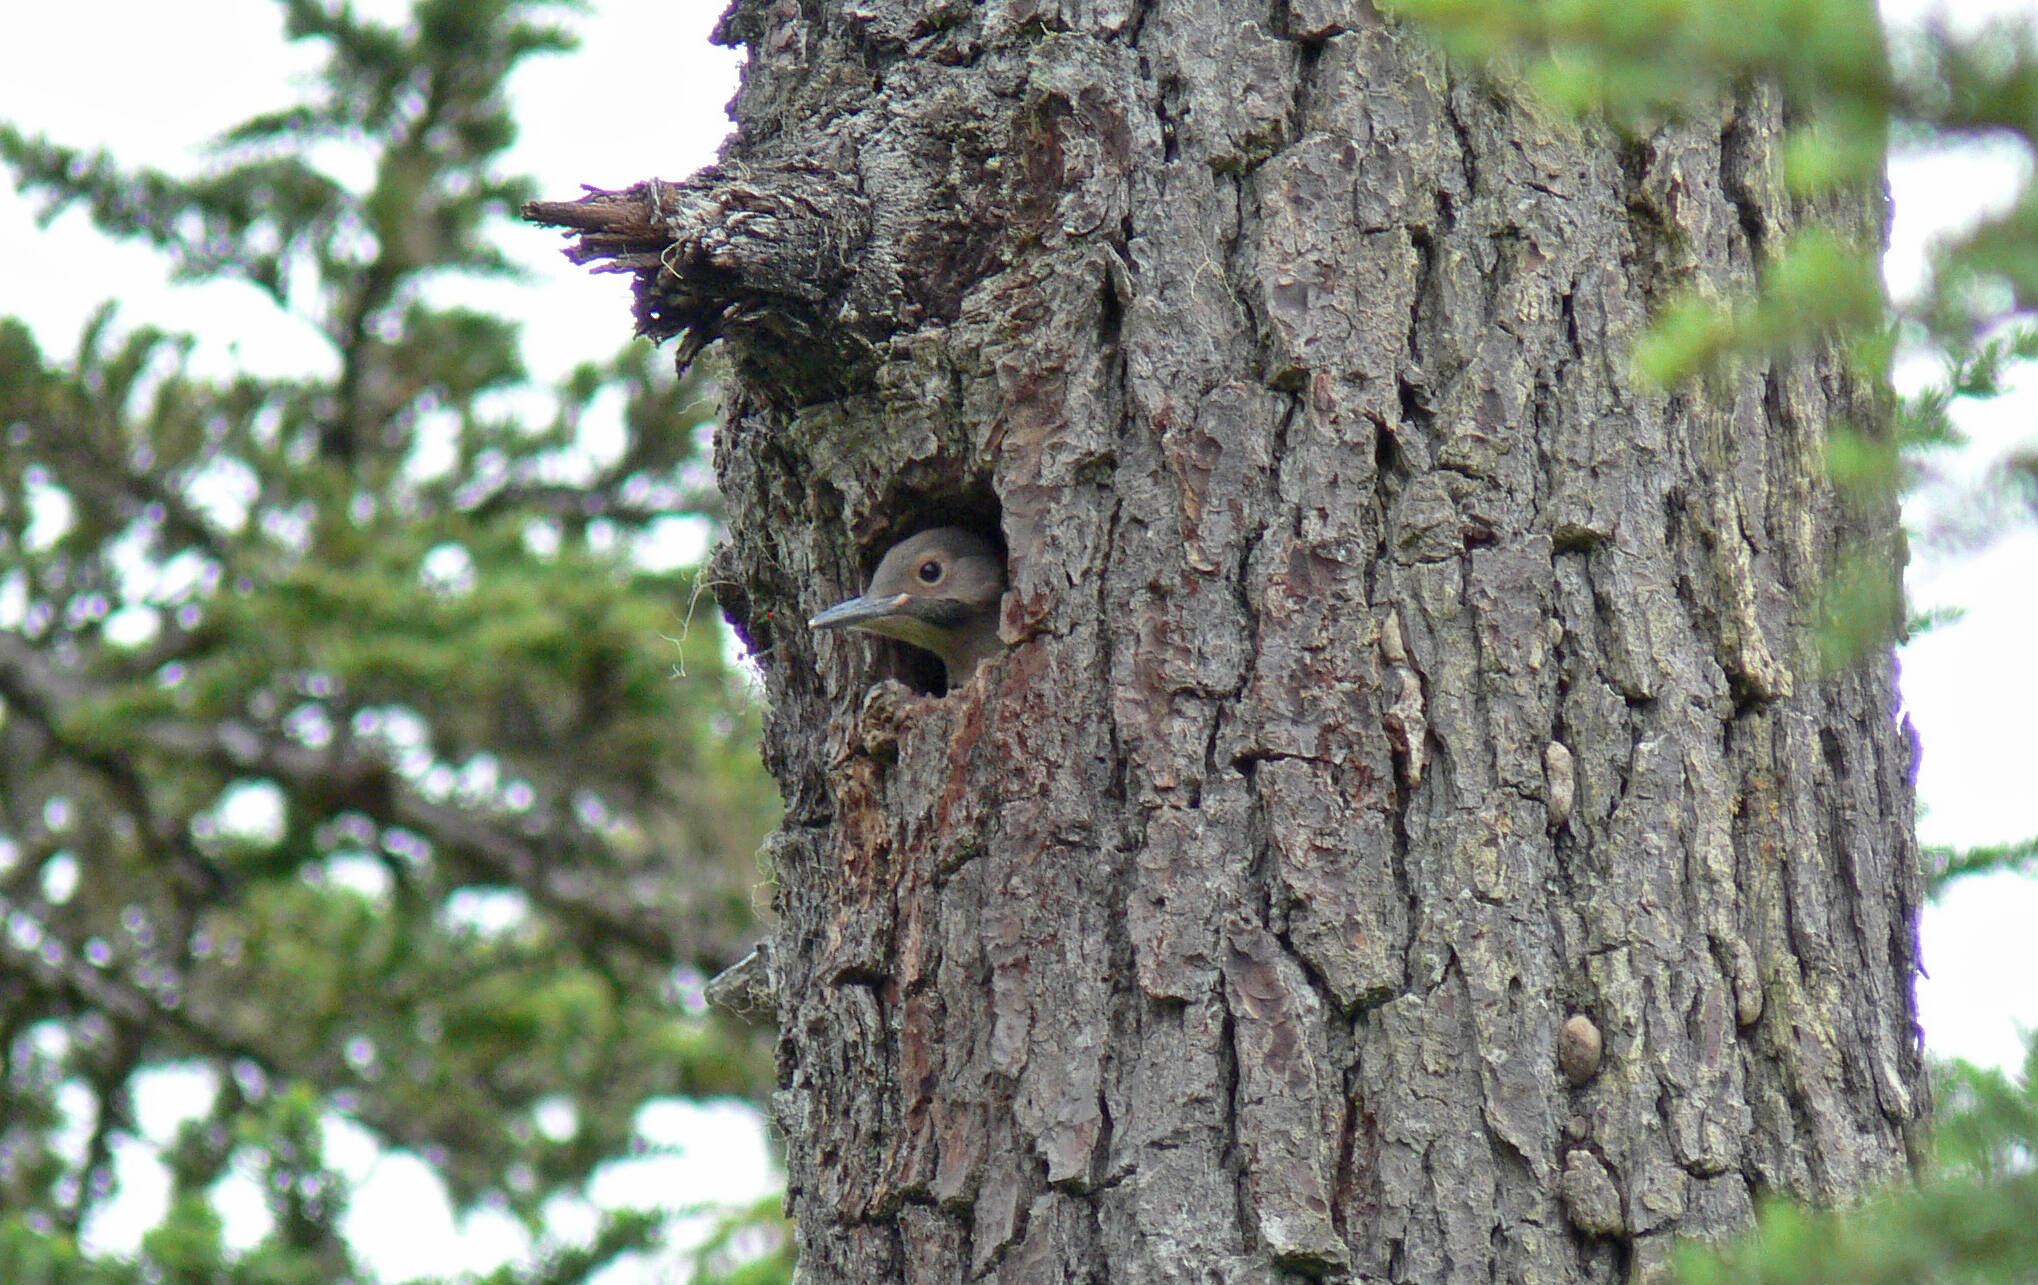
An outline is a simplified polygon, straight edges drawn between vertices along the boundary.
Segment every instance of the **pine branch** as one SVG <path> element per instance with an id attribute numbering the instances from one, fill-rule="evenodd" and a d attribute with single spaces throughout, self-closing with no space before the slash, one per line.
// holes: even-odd
<path id="1" fill-rule="evenodd" d="M 517 887 L 551 912 L 561 929 L 591 952 L 619 941 L 661 965 L 685 958 L 662 921 L 605 894 L 582 872 L 601 858 L 566 836 L 526 837 L 473 811 L 428 800 L 376 752 L 364 752 L 352 738 L 338 738 L 328 747 L 312 748 L 232 718 L 203 724 L 162 718 L 132 729 L 135 742 L 171 758 L 208 765 L 229 776 L 258 775 L 277 781 L 303 806 L 315 812 L 358 811 L 380 824 L 405 826 L 436 842 L 449 862 L 465 865 L 496 882 Z M 65 736 L 59 711 L 106 697 L 78 677 L 58 673 L 43 653 L 18 635 L 0 633 L 0 694 L 36 721 L 64 751 L 100 770 L 130 807 L 147 809 L 146 790 L 130 763 L 95 753 Z M 184 837 L 176 844 L 180 861 L 208 873 L 216 891 L 228 878 Z"/>

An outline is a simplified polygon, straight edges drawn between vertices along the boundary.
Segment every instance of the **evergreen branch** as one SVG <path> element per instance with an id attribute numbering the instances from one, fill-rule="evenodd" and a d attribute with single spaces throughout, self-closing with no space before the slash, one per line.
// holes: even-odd
<path id="1" fill-rule="evenodd" d="M 377 753 L 364 753 L 337 738 L 329 748 L 311 748 L 261 731 L 244 722 L 229 719 L 203 725 L 159 719 L 135 731 L 139 741 L 163 753 L 205 763 L 228 773 L 261 775 L 276 781 L 306 808 L 328 812 L 358 811 L 383 826 L 396 825 L 415 830 L 442 848 L 447 859 L 468 864 L 491 881 L 518 888 L 549 909 L 566 934 L 588 947 L 621 941 L 659 963 L 678 962 L 674 941 L 657 921 L 604 897 L 573 869 L 584 861 L 560 860 L 556 849 L 488 821 L 472 810 L 431 802 Z"/>
<path id="2" fill-rule="evenodd" d="M 178 875 L 175 886 L 185 898 L 217 898 L 233 887 L 233 880 L 192 843 L 186 827 L 160 819 L 150 801 L 147 786 L 135 764 L 125 755 L 80 743 L 66 733 L 61 712 L 88 698 L 86 684 L 58 673 L 39 649 L 16 633 L 0 632 L 0 698 L 35 722 L 55 746 L 99 777 L 137 820 L 137 831 L 165 869 Z"/>
<path id="3" fill-rule="evenodd" d="M 81 1014 L 98 1012 L 119 1023 L 141 1030 L 166 1030 L 180 1036 L 192 1052 L 224 1060 L 245 1059 L 276 1075 L 285 1071 L 271 1054 L 227 1030 L 203 1020 L 182 1002 L 170 1002 L 115 974 L 86 963 L 43 922 L 26 909 L 0 897 L 0 918 L 24 917 L 36 925 L 36 945 L 24 946 L 11 935 L 0 935 L 0 959 L 9 960 L 4 975 L 32 987 L 45 998 Z"/>
<path id="4" fill-rule="evenodd" d="M 1955 880 L 1976 875 L 2010 872 L 2026 875 L 2038 874 L 2038 836 L 2007 844 L 1963 849 L 1949 846 L 1926 847 L 1922 855 L 1927 874 L 1927 894 L 1936 898 Z"/>
<path id="5" fill-rule="evenodd" d="M 489 822 L 471 810 L 433 802 L 404 780 L 384 758 L 336 739 L 330 748 L 312 748 L 231 719 L 204 724 L 164 719 L 133 729 L 138 744 L 175 759 L 206 764 L 229 775 L 259 775 L 275 780 L 311 810 L 358 811 L 383 824 L 415 829 L 493 881 L 516 887 L 550 909 L 565 932 L 589 948 L 620 941 L 660 964 L 679 963 L 680 951 L 660 921 L 604 896 L 573 869 L 582 862 L 558 859 L 559 838 L 550 846 Z M 59 711 L 105 697 L 80 679 L 60 674 L 37 648 L 17 635 L 0 632 L 0 694 L 32 718 L 70 754 L 107 774 L 129 807 L 146 805 L 145 789 L 131 764 L 109 755 L 98 755 L 65 737 Z M 215 892 L 229 880 L 186 839 L 178 843 L 179 862 L 206 872 Z"/>
<path id="6" fill-rule="evenodd" d="M 86 1180 L 78 1185 L 76 1198 L 63 1210 L 64 1229 L 75 1236 L 92 1210 L 91 1192 L 102 1185 L 112 1185 L 112 1146 L 115 1132 L 133 1127 L 129 1111 L 122 1109 L 126 1086 L 143 1064 L 144 1043 L 135 1027 L 116 1024 L 113 1037 L 114 1049 L 111 1057 L 87 1076 L 98 1104 L 82 1170 Z"/>
<path id="7" fill-rule="evenodd" d="M 76 1015 L 101 1014 L 120 1030 L 140 1035 L 124 1076 L 94 1076 L 94 1090 L 102 1105 L 97 1113 L 101 1128 L 127 1127 L 109 1106 L 127 1091 L 127 1079 L 150 1064 L 142 1055 L 154 1038 L 167 1034 L 181 1047 L 179 1054 L 222 1064 L 245 1062 L 273 1081 L 293 1080 L 324 1086 L 331 1080 L 310 1063 L 301 1064 L 283 1052 L 248 1039 L 224 1022 L 212 1020 L 199 1004 L 186 1003 L 180 994 L 158 995 L 111 970 L 94 967 L 30 910 L 0 897 L 0 920 L 34 922 L 33 945 L 26 945 L 14 934 L 0 934 L 0 975 L 12 985 L 29 989 L 50 1007 Z M 362 1095 L 345 1106 L 346 1112 L 389 1143 L 426 1152 L 447 1143 L 432 1132 L 430 1121 L 381 1103 L 375 1095 Z M 81 1196 L 81 1208 L 92 1196 Z"/>

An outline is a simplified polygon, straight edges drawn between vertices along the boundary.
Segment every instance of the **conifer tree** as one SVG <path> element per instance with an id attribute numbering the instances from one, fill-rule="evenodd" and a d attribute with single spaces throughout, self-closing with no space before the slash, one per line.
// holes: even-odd
<path id="1" fill-rule="evenodd" d="M 323 1280 L 359 1277 L 338 1228 L 348 1193 L 322 1155 L 321 1122 L 337 1112 L 430 1161 L 462 1204 L 490 1198 L 529 1218 L 631 1144 L 633 1113 L 652 1095 L 753 1093 L 764 1080 L 763 1046 L 740 1025 L 707 1015 L 697 985 L 749 947 L 756 849 L 776 802 L 755 761 L 756 717 L 688 567 L 668 567 L 673 520 L 713 520 L 716 503 L 701 460 L 711 402 L 641 344 L 547 392 L 529 385 L 513 320 L 436 301 L 438 281 L 515 275 L 496 233 L 530 190 L 501 166 L 515 129 L 504 82 L 521 60 L 572 47 L 549 0 L 421 0 L 404 26 L 381 25 L 325 0 L 286 0 L 289 38 L 320 44 L 325 67 L 309 97 L 231 129 L 199 175 L 132 169 L 110 156 L 0 125 L 0 156 L 48 214 L 83 207 L 107 234 L 154 245 L 186 280 L 240 279 L 324 338 L 330 365 L 290 380 L 196 373 L 188 337 L 125 325 L 109 306 L 68 354 L 44 353 L 20 322 L 0 321 L 0 1168 L 0 1280 Z M 136 1084 L 169 1063 L 206 1069 L 214 1097 L 169 1153 L 173 1208 L 134 1262 L 88 1262 L 74 1236 L 112 1195 L 115 1150 L 136 1131 Z M 210 1192 L 230 1167 L 260 1175 L 275 1230 L 253 1253 L 228 1254 Z M 572 1280 L 653 1234 L 654 1219 L 624 1216 L 536 1278 Z M 357 189 L 320 162 L 334 148 L 367 154 L 373 178 Z"/>

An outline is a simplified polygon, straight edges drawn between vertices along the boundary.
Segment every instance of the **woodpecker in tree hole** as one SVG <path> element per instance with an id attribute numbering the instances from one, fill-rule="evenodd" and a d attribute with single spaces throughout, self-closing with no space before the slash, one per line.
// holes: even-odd
<path id="1" fill-rule="evenodd" d="M 910 536 L 885 553 L 864 593 L 813 616 L 808 624 L 815 629 L 852 628 L 896 639 L 935 654 L 944 664 L 950 691 L 967 681 L 979 663 L 1005 649 L 998 635 L 999 603 L 1006 586 L 1003 562 L 989 541 L 963 528 L 941 527 Z"/>

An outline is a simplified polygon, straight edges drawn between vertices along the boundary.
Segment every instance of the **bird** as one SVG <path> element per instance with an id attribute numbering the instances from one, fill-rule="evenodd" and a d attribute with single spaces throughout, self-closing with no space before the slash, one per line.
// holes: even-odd
<path id="1" fill-rule="evenodd" d="M 863 593 L 816 614 L 808 622 L 813 629 L 852 628 L 902 641 L 934 654 L 943 662 L 950 691 L 968 680 L 980 662 L 1002 652 L 1004 645 L 998 634 L 999 605 L 1007 583 L 1002 559 L 989 541 L 971 531 L 951 526 L 922 531 L 897 543 L 882 558 Z"/>

